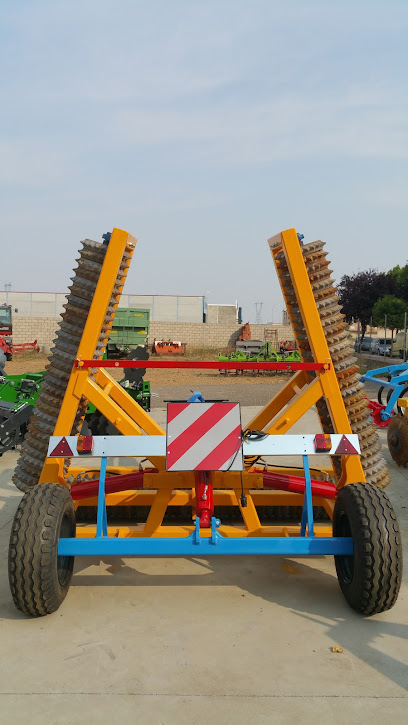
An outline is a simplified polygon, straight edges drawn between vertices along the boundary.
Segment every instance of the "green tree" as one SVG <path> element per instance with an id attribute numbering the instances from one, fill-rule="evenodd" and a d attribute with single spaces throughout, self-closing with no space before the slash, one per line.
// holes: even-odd
<path id="1" fill-rule="evenodd" d="M 398 265 L 390 270 L 388 274 L 392 276 L 396 283 L 398 290 L 394 293 L 408 303 L 408 263 L 402 267 Z"/>
<path id="2" fill-rule="evenodd" d="M 361 338 L 365 336 L 367 326 L 371 320 L 374 305 L 380 296 L 386 295 L 394 290 L 389 289 L 390 281 L 390 277 L 384 273 L 380 273 L 373 269 L 357 273 L 353 275 L 345 275 L 341 278 L 338 288 L 341 307 L 348 323 L 359 320 L 361 325 Z"/>
<path id="3" fill-rule="evenodd" d="M 395 330 L 397 331 L 403 327 L 404 323 L 404 316 L 408 309 L 407 303 L 394 295 L 386 295 L 378 299 L 373 308 L 373 320 L 375 325 L 384 326 L 385 316 L 387 314 L 387 326 L 391 331 L 393 336 Z"/>

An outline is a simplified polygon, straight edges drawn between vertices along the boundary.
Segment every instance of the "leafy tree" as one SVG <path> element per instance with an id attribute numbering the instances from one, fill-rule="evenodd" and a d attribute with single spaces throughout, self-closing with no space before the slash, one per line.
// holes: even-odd
<path id="1" fill-rule="evenodd" d="M 375 324 L 383 326 L 385 321 L 385 315 L 387 315 L 387 328 L 391 329 L 392 335 L 393 337 L 394 331 L 402 328 L 404 324 L 404 316 L 408 309 L 407 303 L 403 300 L 393 295 L 386 295 L 379 299 L 378 299 L 373 308 L 373 320 Z"/>
<path id="2" fill-rule="evenodd" d="M 398 289 L 393 293 L 408 303 L 408 263 L 402 267 L 398 265 L 389 271 L 388 275 L 392 276 Z"/>
<path id="3" fill-rule="evenodd" d="M 341 279 L 338 288 L 339 295 L 343 313 L 349 323 L 359 319 L 361 326 L 361 334 L 362 338 L 365 336 L 366 330 L 372 316 L 373 308 L 379 297 L 387 295 L 391 292 L 390 287 L 396 284 L 395 276 L 384 273 L 380 273 L 374 269 L 370 269 L 353 275 L 344 275 Z"/>

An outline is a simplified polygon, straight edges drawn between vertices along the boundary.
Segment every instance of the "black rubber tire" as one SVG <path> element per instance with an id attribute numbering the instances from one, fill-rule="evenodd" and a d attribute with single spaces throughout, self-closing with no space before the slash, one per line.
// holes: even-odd
<path id="1" fill-rule="evenodd" d="M 353 540 L 354 552 L 352 556 L 338 555 L 334 556 L 339 585 L 347 601 L 352 608 L 367 616 L 386 611 L 395 604 L 401 584 L 402 572 L 402 544 L 397 519 L 389 499 L 383 490 L 371 484 L 348 484 L 340 490 L 335 504 L 333 516 L 333 536 L 351 536 Z"/>
<path id="2" fill-rule="evenodd" d="M 58 556 L 58 542 L 60 537 L 75 537 L 76 530 L 74 505 L 70 493 L 66 487 L 58 484 L 45 483 L 34 487 L 26 493 L 20 502 L 13 521 L 10 539 L 8 566 L 10 587 L 15 605 L 20 611 L 33 616 L 43 616 L 57 610 L 63 601 L 68 591 L 73 573 L 74 557 L 66 556 Z"/>
<path id="3" fill-rule="evenodd" d="M 402 398 L 408 397 L 408 386 L 406 386 L 402 391 L 399 397 Z M 396 402 L 395 409 L 399 415 L 404 416 L 404 411 Z M 387 405 L 389 401 L 393 392 L 395 392 L 391 389 L 390 388 L 387 394 Z"/>

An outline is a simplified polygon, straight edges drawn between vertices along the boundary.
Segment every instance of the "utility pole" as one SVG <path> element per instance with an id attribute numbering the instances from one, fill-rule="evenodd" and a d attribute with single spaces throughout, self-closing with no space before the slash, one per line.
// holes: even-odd
<path id="1" fill-rule="evenodd" d="M 262 312 L 263 302 L 255 302 L 256 314 L 255 324 L 262 324 Z"/>

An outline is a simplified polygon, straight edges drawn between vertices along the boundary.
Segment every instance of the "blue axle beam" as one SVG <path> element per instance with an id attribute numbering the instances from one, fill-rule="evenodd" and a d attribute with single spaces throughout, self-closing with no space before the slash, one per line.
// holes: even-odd
<path id="1" fill-rule="evenodd" d="M 105 491 L 106 465 L 107 461 L 106 455 L 101 458 L 96 533 L 95 538 L 59 538 L 58 556 L 157 556 L 161 557 L 174 556 L 253 555 L 353 555 L 353 540 L 348 537 L 314 537 L 313 509 L 310 471 L 307 454 L 302 456 L 305 475 L 305 492 L 301 523 L 300 536 L 294 537 L 267 537 L 259 536 L 237 537 L 225 537 L 217 531 L 221 521 L 212 516 L 211 523 L 211 536 L 201 536 L 199 516 L 195 520 L 195 529 L 188 537 L 125 537 L 121 538 L 108 536 Z"/>
<path id="2" fill-rule="evenodd" d="M 197 541 L 194 534 L 183 538 L 160 538 L 140 537 L 118 538 L 114 537 L 80 538 L 65 538 L 59 540 L 58 554 L 62 556 L 157 556 L 161 557 L 178 556 L 249 555 L 285 555 L 289 556 L 302 555 L 353 555 L 353 543 L 351 538 L 333 537 L 247 537 L 231 538 L 224 537 L 217 533 L 215 543 L 212 537 L 202 537 Z"/>

